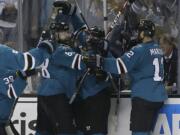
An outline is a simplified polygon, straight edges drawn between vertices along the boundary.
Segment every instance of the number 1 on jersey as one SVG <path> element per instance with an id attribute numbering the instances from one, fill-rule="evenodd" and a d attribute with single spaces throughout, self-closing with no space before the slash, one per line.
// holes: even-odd
<path id="1" fill-rule="evenodd" d="M 154 81 L 162 81 L 163 80 L 161 76 L 159 75 L 160 71 L 160 64 L 158 58 L 154 58 L 153 63 L 154 67 L 155 65 L 154 79 L 153 77 Z"/>

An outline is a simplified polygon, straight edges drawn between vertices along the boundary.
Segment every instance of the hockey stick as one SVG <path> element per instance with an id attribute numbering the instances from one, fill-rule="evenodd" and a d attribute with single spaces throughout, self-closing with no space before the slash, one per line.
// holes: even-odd
<path id="1" fill-rule="evenodd" d="M 119 105 L 120 93 L 121 83 L 120 85 L 121 77 L 118 78 L 118 88 L 117 85 L 116 86 L 115 82 L 111 74 L 112 73 L 108 73 L 108 75 L 110 79 L 111 83 L 113 87 L 113 88 L 117 94 L 117 97 L 115 111 L 115 115 L 119 114 L 118 113 Z"/>
<path id="2" fill-rule="evenodd" d="M 84 80 L 88 74 L 88 73 L 90 69 L 87 69 L 86 71 L 80 80 L 80 81 L 74 93 L 70 99 L 69 104 L 72 104 L 76 97 L 79 93 Z M 118 98 L 120 97 L 120 91 L 119 93 L 120 85 L 118 90 L 118 87 L 116 85 L 114 80 L 111 74 L 112 73 L 108 73 L 108 75 L 112 84 L 113 88 L 117 93 L 118 91 Z M 88 30 L 90 30 L 89 25 L 88 27 L 87 21 L 86 21 L 84 16 L 83 15 L 78 3 L 76 0 L 74 0 L 77 7 L 79 11 L 81 17 L 84 22 L 87 26 Z M 105 50 L 107 50 L 108 46 L 107 42 L 105 42 L 104 49 Z M 106 41 L 107 38 L 109 33 L 108 33 L 105 38 Z M 119 103 L 119 98 L 118 100 L 117 98 L 117 103 Z M 124 7 L 125 8 L 127 4 L 125 4 Z M 106 6 L 105 2 L 104 5 L 105 6 Z M 117 19 L 119 19 L 118 17 Z"/>
<path id="3" fill-rule="evenodd" d="M 6 124 L 5 130 L 7 133 L 7 135 L 9 134 L 10 135 L 20 135 L 15 128 L 11 120 L 12 117 L 15 109 L 15 107 L 17 104 L 19 97 L 15 99 L 13 106 L 11 110 L 11 112 L 9 118 L 9 119 Z"/>
<path id="4" fill-rule="evenodd" d="M 131 0 L 126 0 L 126 1 L 123 6 L 123 9 L 119 11 L 115 18 L 111 24 L 110 26 L 111 30 L 106 34 L 106 39 L 107 39 L 112 29 L 117 25 L 118 21 L 123 13 L 123 12 L 127 7 L 127 6 L 132 4 L 134 2 L 128 2 Z"/>
<path id="5" fill-rule="evenodd" d="M 83 83 L 90 70 L 89 67 L 85 72 L 83 76 L 81 77 L 77 86 L 75 90 L 75 91 L 71 97 L 69 101 L 69 104 L 72 104 L 77 96 L 79 94 Z M 82 12 L 77 1 L 75 0 L 74 1 L 78 9 L 80 15 L 83 21 L 87 27 L 88 30 L 90 30 L 89 25 L 88 25 L 86 20 L 83 14 L 82 13 Z"/>
<path id="6" fill-rule="evenodd" d="M 82 13 L 82 12 L 78 3 L 77 0 L 74 0 L 75 3 L 79 11 L 79 13 L 83 21 L 86 25 L 88 29 L 89 31 L 90 29 L 90 28 L 83 14 Z"/>
<path id="7" fill-rule="evenodd" d="M 81 89 L 82 83 L 83 85 L 84 80 L 88 74 L 90 70 L 89 67 L 85 72 L 81 79 L 80 80 L 80 81 L 74 93 L 70 99 L 69 104 L 72 104 L 79 93 Z M 83 21 L 86 25 L 89 31 L 90 29 L 89 25 L 88 25 L 86 20 L 85 19 L 84 15 L 83 15 L 78 3 L 76 0 L 74 0 L 75 3 L 79 11 L 79 13 Z M 111 74 L 109 72 L 108 74 L 110 79 L 115 90 L 118 91 L 118 89 L 113 79 Z M 105 43 L 104 50 L 107 50 L 108 46 L 106 41 Z M 104 5 L 105 6 L 106 6 L 105 2 Z M 107 39 L 106 37 L 105 39 Z"/>
<path id="8" fill-rule="evenodd" d="M 79 94 L 83 83 L 90 70 L 89 67 L 85 72 L 83 76 L 81 77 L 79 82 L 74 93 L 70 99 L 69 104 L 72 104 L 77 96 Z"/>
<path id="9" fill-rule="evenodd" d="M 121 88 L 121 76 L 118 77 L 118 86 L 116 85 L 112 76 L 110 73 L 108 73 L 110 80 L 114 90 L 115 90 L 115 91 L 117 95 L 116 95 L 117 97 L 115 111 L 115 115 L 118 115 L 119 108 L 120 96 L 121 92 L 120 94 Z M 120 18 L 123 14 L 123 10 L 125 15 L 126 10 L 127 11 L 126 9 L 133 4 L 135 0 L 128 0 L 124 3 L 123 8 L 121 11 L 119 11 L 114 20 L 111 24 L 111 30 L 117 25 L 119 20 L 120 20 Z M 111 32 L 110 30 L 107 34 L 105 39 L 108 39 L 108 37 Z M 124 26 L 123 31 L 126 31 L 127 27 L 125 24 L 125 28 Z M 127 21 L 125 20 L 121 20 L 120 25 L 123 21 Z"/>

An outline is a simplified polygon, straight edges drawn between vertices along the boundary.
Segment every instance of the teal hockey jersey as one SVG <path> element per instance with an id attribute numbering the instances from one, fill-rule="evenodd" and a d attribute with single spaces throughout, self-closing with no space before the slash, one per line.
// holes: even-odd
<path id="1" fill-rule="evenodd" d="M 150 101 L 163 101 L 167 99 L 167 95 L 163 82 L 164 75 L 163 62 L 163 53 L 161 49 L 160 50 L 159 45 L 154 42 L 146 42 L 148 43 L 143 43 L 136 46 L 126 53 L 123 56 L 116 59 L 114 58 L 104 58 L 103 64 L 102 66 L 105 71 L 110 72 L 115 74 L 128 73 L 131 79 L 131 83 L 132 97 L 140 97 Z"/>
<path id="2" fill-rule="evenodd" d="M 33 69 L 38 66 L 42 64 L 44 60 L 50 56 L 50 55 L 46 49 L 42 48 L 35 48 L 29 51 L 30 52 L 24 52 L 26 53 L 19 52 L 5 45 L 0 45 L 0 87 L 0 94 L 2 94 L 7 96 L 10 98 L 16 98 L 19 96 L 20 96 L 26 85 L 26 80 L 24 80 L 21 78 L 16 76 L 16 71 L 19 70 L 25 71 L 29 69 Z"/>

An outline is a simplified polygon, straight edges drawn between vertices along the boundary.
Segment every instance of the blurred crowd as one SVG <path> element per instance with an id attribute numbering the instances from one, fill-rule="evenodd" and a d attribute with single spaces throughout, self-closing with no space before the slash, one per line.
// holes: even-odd
<path id="1" fill-rule="evenodd" d="M 37 42 L 40 35 L 41 31 L 45 24 L 47 24 L 48 16 L 50 16 L 53 1 L 51 0 L 26 0 L 22 1 L 22 14 L 23 22 L 22 20 L 23 28 L 23 49 L 26 50 L 36 46 Z M 19 22 L 18 18 L 19 2 L 18 0 L 0 0 L 0 42 L 6 44 L 7 44 L 16 49 L 18 49 L 17 43 L 17 39 L 18 33 L 19 32 L 17 27 Z"/>

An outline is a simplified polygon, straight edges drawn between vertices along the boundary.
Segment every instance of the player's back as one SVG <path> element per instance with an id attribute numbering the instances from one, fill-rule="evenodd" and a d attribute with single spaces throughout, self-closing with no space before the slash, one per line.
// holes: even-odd
<path id="1" fill-rule="evenodd" d="M 129 71 L 129 74 L 132 80 L 131 79 L 132 83 L 132 96 L 136 97 L 141 97 L 151 101 L 162 101 L 166 99 L 167 97 L 163 82 L 164 75 L 163 62 L 163 53 L 161 49 L 160 50 L 159 45 L 154 42 L 149 42 L 147 43 L 138 45 L 138 46 L 133 49 L 134 52 L 132 53 L 138 53 L 137 59 L 136 62 L 133 67 L 132 70 Z"/>

